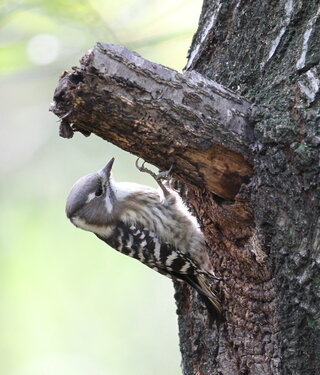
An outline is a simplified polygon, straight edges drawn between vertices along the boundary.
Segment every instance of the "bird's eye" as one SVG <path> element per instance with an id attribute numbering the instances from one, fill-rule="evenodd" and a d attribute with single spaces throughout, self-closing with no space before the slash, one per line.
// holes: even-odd
<path id="1" fill-rule="evenodd" d="M 95 196 L 99 197 L 100 196 L 101 196 L 103 192 L 103 191 L 101 183 L 95 193 Z"/>

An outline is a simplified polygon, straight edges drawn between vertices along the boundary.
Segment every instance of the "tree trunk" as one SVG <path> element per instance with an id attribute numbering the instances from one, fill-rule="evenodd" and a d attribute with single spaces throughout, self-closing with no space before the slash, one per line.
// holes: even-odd
<path id="1" fill-rule="evenodd" d="M 69 122 L 78 130 L 93 132 L 163 168 L 174 164 L 173 175 L 189 185 L 185 199 L 198 218 L 206 237 L 215 270 L 220 279 L 215 285 L 223 305 L 225 320 L 209 326 L 206 311 L 196 294 L 188 286 L 175 283 L 183 370 L 185 375 L 256 375 L 291 374 L 316 375 L 320 373 L 320 204 L 319 151 L 320 147 L 319 72 L 320 53 L 319 48 L 320 5 L 318 0 L 303 0 L 269 1 L 258 0 L 240 1 L 205 0 L 197 32 L 193 40 L 185 73 L 181 74 L 149 62 L 123 48 L 99 44 L 83 58 L 81 67 L 63 77 L 56 91 L 52 109 L 62 120 L 64 136 L 71 136 Z"/>

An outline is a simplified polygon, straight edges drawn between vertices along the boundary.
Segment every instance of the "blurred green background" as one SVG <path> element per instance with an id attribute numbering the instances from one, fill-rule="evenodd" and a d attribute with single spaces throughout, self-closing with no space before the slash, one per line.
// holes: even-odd
<path id="1" fill-rule="evenodd" d="M 0 87 L 1 124 L 0 149 L 1 156 L 0 267 L 0 375 L 124 375 L 132 374 L 181 375 L 175 306 L 171 281 L 133 260 L 113 251 L 91 234 L 77 229 L 68 222 L 64 213 L 64 205 L 68 191 L 76 179 L 103 166 L 111 157 L 115 155 L 114 178 L 120 180 L 128 180 L 155 186 L 150 176 L 138 174 L 134 166 L 134 157 L 93 135 L 87 139 L 77 132 L 72 140 L 59 139 L 57 117 L 47 112 L 60 74 L 77 63 L 79 59 L 97 40 L 125 45 L 153 61 L 181 70 L 185 64 L 187 52 L 200 15 L 201 0 L 174 1 L 170 0 L 89 0 L 7 1 L 1 0 L 0 5 Z"/>

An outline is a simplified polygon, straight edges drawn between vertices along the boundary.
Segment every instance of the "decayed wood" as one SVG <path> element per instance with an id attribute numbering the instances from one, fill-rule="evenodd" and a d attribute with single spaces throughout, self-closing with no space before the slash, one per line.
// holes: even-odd
<path id="1" fill-rule="evenodd" d="M 250 147 L 253 137 L 250 103 L 229 90 L 195 72 L 188 72 L 181 74 L 169 68 L 151 62 L 124 47 L 108 44 L 99 43 L 82 59 L 80 68 L 74 68 L 73 72 L 65 73 L 56 89 L 51 110 L 63 120 L 62 134 L 68 137 L 72 136 L 67 124 L 73 124 L 74 129 L 84 132 L 91 132 L 139 156 L 163 169 L 168 169 L 172 164 L 174 176 L 187 183 L 210 190 L 215 194 L 227 200 L 234 200 L 242 184 L 248 182 L 252 172 Z"/>
<path id="2" fill-rule="evenodd" d="M 253 135 L 250 103 L 227 89 L 195 72 L 181 74 L 171 69 L 150 62 L 123 47 L 99 43 L 81 60 L 81 66 L 63 75 L 56 90 L 51 110 L 61 118 L 61 135 L 70 138 L 72 134 L 71 126 L 87 135 L 90 131 L 164 169 L 168 169 L 173 164 L 173 176 L 189 185 L 184 197 L 190 208 L 196 215 L 206 236 L 213 266 L 221 280 L 212 285 L 223 302 L 224 316 L 230 329 L 226 334 L 220 334 L 220 340 L 215 341 L 215 330 L 207 324 L 207 316 L 193 292 L 180 284 L 176 286 L 181 343 L 185 375 L 199 373 L 190 364 L 185 365 L 185 353 L 193 352 L 187 357 L 200 368 L 206 363 L 206 374 L 210 374 L 214 368 L 216 348 L 228 345 L 228 339 L 235 339 L 238 333 L 236 316 L 243 316 L 242 305 L 251 306 L 254 298 L 259 294 L 262 300 L 270 297 L 264 295 L 264 289 L 269 287 L 270 273 L 259 245 L 253 245 L 252 238 L 254 231 L 247 184 L 252 174 L 251 157 L 251 146 L 253 142 Z M 251 328 L 258 316 L 252 312 L 250 326 L 245 333 L 246 337 L 252 337 Z M 195 349 L 195 343 L 200 339 L 209 348 L 205 352 Z M 242 280 L 239 295 L 234 295 L 236 277 Z M 202 315 L 201 322 L 194 318 L 200 311 Z M 259 341 L 263 340 L 263 333 L 259 331 Z"/>

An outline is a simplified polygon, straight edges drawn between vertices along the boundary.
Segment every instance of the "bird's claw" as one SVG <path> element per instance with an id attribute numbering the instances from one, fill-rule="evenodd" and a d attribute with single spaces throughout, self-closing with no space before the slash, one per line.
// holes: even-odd
<path id="1" fill-rule="evenodd" d="M 141 172 L 147 173 L 153 177 L 156 181 L 164 193 L 164 194 L 168 194 L 169 193 L 167 189 L 163 184 L 162 181 L 164 180 L 168 180 L 170 176 L 171 170 L 172 172 L 173 165 L 168 169 L 170 170 L 160 172 L 157 174 L 145 167 L 145 163 L 146 163 L 144 160 L 141 166 L 140 167 L 138 163 L 140 159 L 141 158 L 138 158 L 135 164 L 138 170 Z"/>
<path id="2" fill-rule="evenodd" d="M 144 160 L 141 166 L 140 167 L 138 163 L 140 159 L 141 158 L 138 158 L 135 163 L 135 164 L 137 168 L 140 172 L 148 173 L 150 175 L 158 182 L 164 180 L 168 180 L 170 176 L 171 170 L 172 172 L 173 164 L 168 170 L 160 172 L 157 174 L 145 167 L 145 163 L 146 163 Z"/>
<path id="3" fill-rule="evenodd" d="M 171 170 L 172 172 L 173 165 L 171 165 L 169 169 L 169 170 L 164 171 L 160 172 L 156 175 L 156 179 L 157 181 L 160 180 L 160 181 L 163 180 L 168 180 L 170 176 Z"/>

